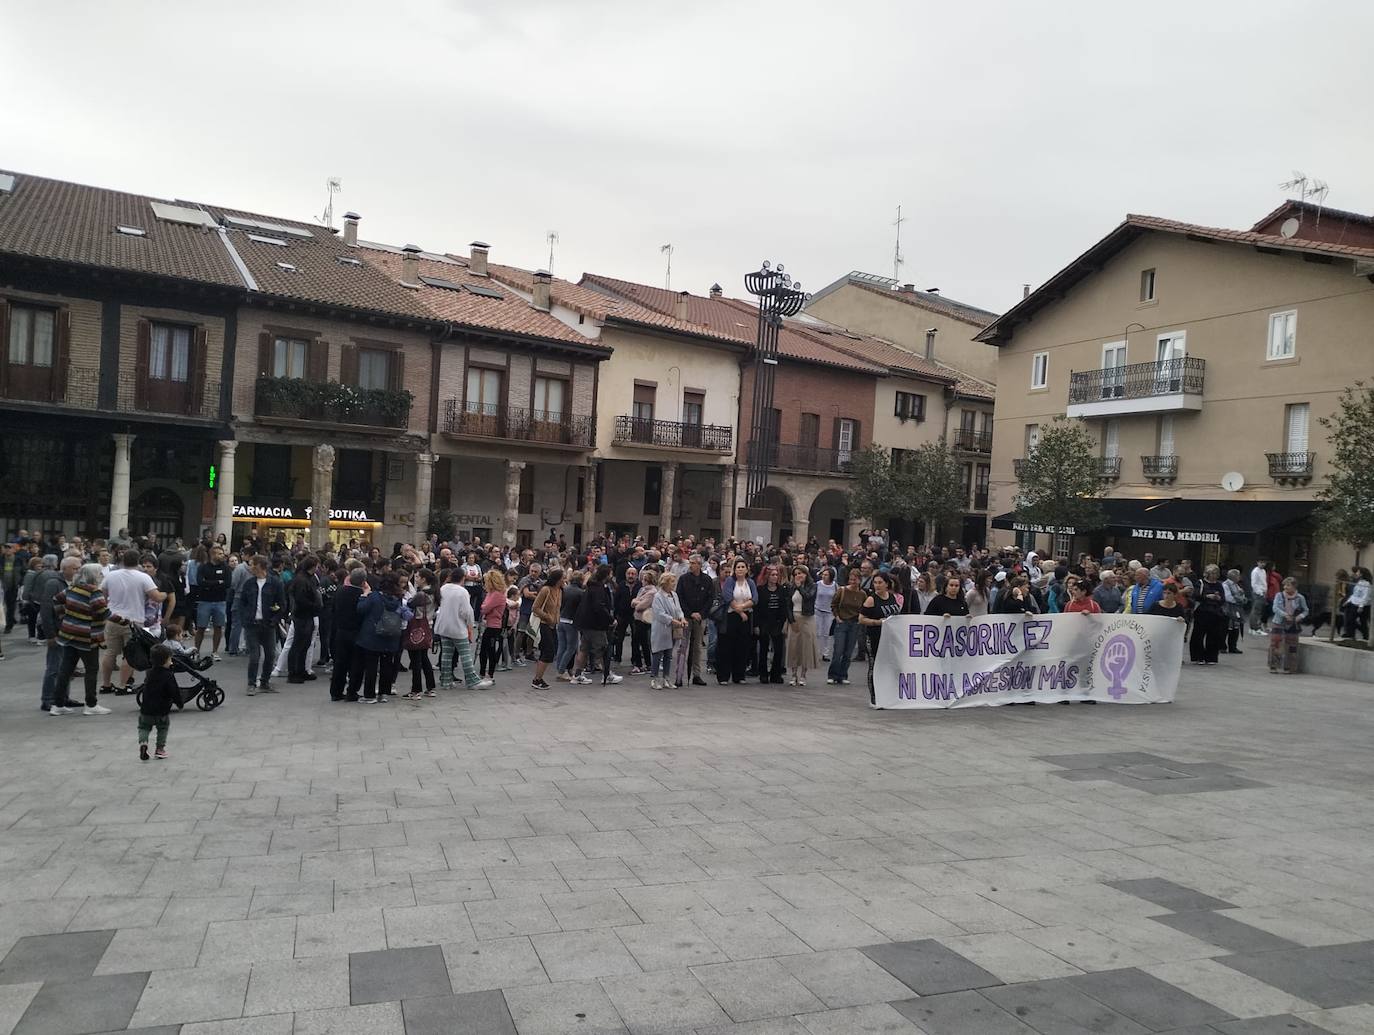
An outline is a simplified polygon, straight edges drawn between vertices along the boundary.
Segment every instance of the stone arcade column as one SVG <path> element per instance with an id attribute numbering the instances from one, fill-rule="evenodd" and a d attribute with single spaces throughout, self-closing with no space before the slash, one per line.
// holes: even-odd
<path id="1" fill-rule="evenodd" d="M 429 518 L 432 502 L 433 473 L 437 455 L 430 453 L 417 453 L 416 458 L 416 484 L 413 503 L 413 516 L 412 541 L 427 535 Z"/>
<path id="2" fill-rule="evenodd" d="M 332 504 L 332 480 L 336 451 L 331 445 L 322 444 L 315 447 L 312 459 L 313 478 L 312 482 L 310 527 L 308 541 L 311 547 L 317 549 L 323 546 L 328 540 L 329 521 Z"/>
<path id="3" fill-rule="evenodd" d="M 232 551 L 233 545 L 230 540 L 232 531 L 236 449 L 238 444 L 236 440 L 222 440 L 218 442 L 219 448 L 216 477 L 216 507 L 214 527 L 214 536 L 223 534 Z"/>
<path id="4" fill-rule="evenodd" d="M 113 435 L 115 447 L 110 509 L 110 539 L 118 537 L 121 529 L 129 528 L 129 518 L 131 469 L 131 446 L 136 436 L 128 433 L 117 433 Z M 129 529 L 131 534 L 138 535 L 147 530 Z"/>
<path id="5" fill-rule="evenodd" d="M 721 532 L 722 540 L 731 536 L 734 530 L 734 503 L 732 490 L 734 483 L 734 467 L 728 463 L 721 470 Z"/>
<path id="6" fill-rule="evenodd" d="M 676 485 L 678 472 L 680 467 L 680 463 L 665 463 L 662 468 L 661 500 L 660 505 L 660 537 L 671 540 L 674 531 L 673 524 L 676 496 Z"/>
<path id="7" fill-rule="evenodd" d="M 593 538 L 595 534 L 597 492 L 596 488 L 597 466 L 596 460 L 585 465 L 583 473 L 584 481 L 582 519 L 582 541 L 581 546 L 585 547 Z"/>
<path id="8" fill-rule="evenodd" d="M 521 474 L 527 463 L 520 461 L 506 461 L 506 482 L 505 505 L 501 528 L 502 543 L 511 547 L 515 545 L 518 526 Z"/>
<path id="9" fill-rule="evenodd" d="M 798 545 L 804 546 L 809 536 L 809 520 L 806 518 L 799 518 L 794 514 L 792 537 Z"/>

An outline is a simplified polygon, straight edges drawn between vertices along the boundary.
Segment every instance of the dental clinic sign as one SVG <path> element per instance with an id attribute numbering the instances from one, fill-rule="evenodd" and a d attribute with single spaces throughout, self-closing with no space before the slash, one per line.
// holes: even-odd
<path id="1" fill-rule="evenodd" d="M 885 621 L 874 671 L 874 706 L 878 708 L 953 708 L 1021 703 L 1094 700 L 1106 703 L 1144 704 L 1172 702 L 1176 693 L 1182 654 L 1183 623 L 1160 616 L 1070 614 L 969 617 L 896 616 Z"/>

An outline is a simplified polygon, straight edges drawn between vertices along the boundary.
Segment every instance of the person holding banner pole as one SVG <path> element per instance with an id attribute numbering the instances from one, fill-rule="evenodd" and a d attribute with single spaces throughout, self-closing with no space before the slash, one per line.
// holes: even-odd
<path id="1" fill-rule="evenodd" d="M 1064 609 L 1065 613 L 1079 613 L 1098 614 L 1102 613 L 1102 608 L 1094 598 L 1087 593 L 1087 582 L 1071 576 L 1068 581 L 1068 589 L 1070 598 Z"/>
<path id="2" fill-rule="evenodd" d="M 874 574 L 871 593 L 865 600 L 857 620 L 865 632 L 869 650 L 868 682 L 870 694 L 870 703 L 876 704 L 874 681 L 874 674 L 884 619 L 901 613 L 903 605 L 901 599 L 893 592 L 890 577 L 886 572 L 879 571 Z"/>
<path id="3" fill-rule="evenodd" d="M 846 586 L 837 591 L 832 601 L 833 620 L 833 639 L 832 657 L 827 676 L 827 684 L 849 684 L 849 668 L 854 655 L 859 632 L 858 616 L 868 595 L 861 586 L 861 572 L 856 568 L 850 568 Z"/>

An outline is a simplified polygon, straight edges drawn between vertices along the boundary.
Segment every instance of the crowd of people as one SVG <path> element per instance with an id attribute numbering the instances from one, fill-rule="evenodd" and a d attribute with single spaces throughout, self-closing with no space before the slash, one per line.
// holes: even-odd
<path id="1" fill-rule="evenodd" d="M 812 678 L 847 686 L 852 662 L 875 655 L 886 618 L 899 614 L 964 615 L 1071 612 L 1156 614 L 1185 622 L 1190 662 L 1216 666 L 1222 654 L 1239 654 L 1244 635 L 1267 636 L 1271 671 L 1296 672 L 1298 635 L 1312 613 L 1303 594 L 1262 559 L 1247 573 L 1151 556 L 1127 559 L 1108 548 L 1102 557 L 1048 558 L 1014 549 L 902 548 L 882 532 L 865 532 L 850 549 L 837 542 L 771 545 L 679 535 L 653 543 L 630 537 L 598 537 L 581 549 L 552 534 L 538 549 L 438 539 L 394 545 L 390 552 L 357 540 L 310 550 L 303 535 L 249 538 L 232 551 L 223 538 L 186 547 L 122 535 L 109 541 L 38 537 L 22 531 L 0 558 L 6 633 L 22 620 L 33 644 L 48 647 L 40 706 L 50 714 L 108 715 L 100 695 L 131 695 L 137 682 L 128 651 L 134 626 L 191 656 L 247 655 L 244 691 L 249 697 L 324 678 L 332 702 L 385 703 L 399 692 L 416 701 L 454 688 L 483 689 L 528 667 L 531 688 L 545 690 L 555 682 L 616 684 L 628 677 L 645 677 L 653 690 L 747 681 L 805 687 Z M 1367 635 L 1371 594 L 1369 570 L 1358 568 L 1346 575 L 1337 617 L 1347 636 Z M 84 701 L 72 700 L 68 689 L 78 669 L 84 681 Z"/>

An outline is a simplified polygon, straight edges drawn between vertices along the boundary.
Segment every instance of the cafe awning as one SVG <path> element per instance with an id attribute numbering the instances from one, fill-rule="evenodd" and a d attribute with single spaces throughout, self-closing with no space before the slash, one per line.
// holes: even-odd
<path id="1" fill-rule="evenodd" d="M 1310 517 L 1317 505 L 1316 501 L 1256 501 L 1250 500 L 1109 498 L 1100 501 L 1109 518 L 1106 526 L 1098 531 L 1117 536 L 1192 543 L 1253 544 L 1260 533 L 1289 526 Z M 1017 521 L 1015 513 L 1006 513 L 993 518 L 992 526 L 999 529 L 1044 532 L 1050 529 L 1029 526 Z"/>

